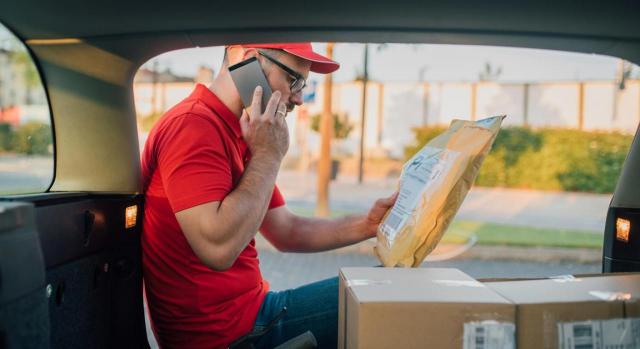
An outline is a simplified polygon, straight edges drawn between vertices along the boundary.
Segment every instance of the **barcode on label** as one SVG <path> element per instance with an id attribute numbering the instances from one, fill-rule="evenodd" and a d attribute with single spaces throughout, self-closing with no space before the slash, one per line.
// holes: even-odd
<path id="1" fill-rule="evenodd" d="M 628 318 L 624 319 L 618 318 L 617 319 L 597 320 L 574 322 L 558 323 L 559 338 L 558 349 L 636 349 L 640 348 L 640 318 Z"/>
<path id="2" fill-rule="evenodd" d="M 464 323 L 464 332 L 463 349 L 515 349 L 515 325 L 512 323 L 505 323 L 488 320 L 490 321 L 472 322 Z"/>
<path id="3" fill-rule="evenodd" d="M 398 216 L 392 213 L 390 213 L 385 222 L 386 225 L 395 230 L 397 229 L 401 222 L 402 221 L 401 217 Z"/>
<path id="4" fill-rule="evenodd" d="M 574 347 L 572 348 L 579 349 L 594 349 L 593 342 L 593 329 L 592 324 L 576 324 L 573 328 Z"/>

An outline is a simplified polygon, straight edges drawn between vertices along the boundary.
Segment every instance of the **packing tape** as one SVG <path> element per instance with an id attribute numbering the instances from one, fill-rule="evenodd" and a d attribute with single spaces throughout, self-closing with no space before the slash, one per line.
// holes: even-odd
<path id="1" fill-rule="evenodd" d="M 469 287 L 482 288 L 486 287 L 485 285 L 477 281 L 473 280 L 435 280 L 432 282 L 446 286 L 459 287 Z"/>
<path id="2" fill-rule="evenodd" d="M 346 287 L 361 286 L 378 285 L 391 284 L 391 280 L 379 280 L 359 279 L 355 279 L 351 280 L 346 280 L 345 283 Z"/>
<path id="3" fill-rule="evenodd" d="M 631 293 L 620 292 L 598 291 L 589 291 L 589 294 L 599 299 L 606 301 L 621 301 L 630 300 L 632 297 Z"/>

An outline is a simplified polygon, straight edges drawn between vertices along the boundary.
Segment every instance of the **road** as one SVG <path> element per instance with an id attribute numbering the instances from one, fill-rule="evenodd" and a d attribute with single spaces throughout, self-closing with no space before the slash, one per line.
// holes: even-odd
<path id="1" fill-rule="evenodd" d="M 554 229 L 582 230 L 599 234 L 603 232 L 606 215 L 611 198 L 611 194 L 598 194 L 563 192 L 552 192 L 516 189 L 474 187 L 469 193 L 458 213 L 456 219 Z M 332 210 L 353 211 L 366 211 L 377 198 L 389 196 L 396 189 L 396 179 L 365 179 L 364 184 L 357 184 L 356 177 L 341 176 L 330 184 L 330 206 Z M 290 206 L 311 209 L 315 208 L 317 179 L 314 172 L 281 171 L 278 176 L 277 184 Z"/>
<path id="2" fill-rule="evenodd" d="M 5 193 L 18 193 L 41 192 L 47 189 L 51 183 L 54 170 L 53 157 L 39 156 L 28 157 L 26 156 L 17 156 L 4 154 L 0 156 L 0 194 Z"/>

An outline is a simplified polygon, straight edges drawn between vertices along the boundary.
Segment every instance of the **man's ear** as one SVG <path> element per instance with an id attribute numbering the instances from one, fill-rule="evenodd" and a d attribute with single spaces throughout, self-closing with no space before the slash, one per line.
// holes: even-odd
<path id="1" fill-rule="evenodd" d="M 230 66 L 245 60 L 258 55 L 257 49 L 251 48 L 245 49 L 240 46 L 235 46 L 227 48 L 227 55 L 229 66 Z"/>
<path id="2" fill-rule="evenodd" d="M 242 61 L 246 60 L 252 57 L 258 57 L 258 51 L 254 48 L 248 48 L 246 49 L 245 49 L 243 54 Z"/>

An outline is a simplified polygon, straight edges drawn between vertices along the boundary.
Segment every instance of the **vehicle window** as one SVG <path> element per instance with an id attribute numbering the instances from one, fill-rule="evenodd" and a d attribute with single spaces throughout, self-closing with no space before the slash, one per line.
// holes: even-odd
<path id="1" fill-rule="evenodd" d="M 507 115 L 492 150 L 485 160 L 474 185 L 438 247 L 426 260 L 432 266 L 450 266 L 459 268 L 475 277 L 530 277 L 600 272 L 604 224 L 609 203 L 640 118 L 640 68 L 629 62 L 613 57 L 557 51 L 484 46 L 335 43 L 332 57 L 342 65 L 333 76 L 331 111 L 335 118 L 331 153 L 333 178 L 330 183 L 329 215 L 337 216 L 367 211 L 376 199 L 389 195 L 395 190 L 404 163 L 433 137 L 445 130 L 453 119 L 477 120 L 496 115 Z M 196 82 L 209 85 L 221 68 L 223 48 L 214 47 L 175 51 L 158 56 L 142 66 L 134 82 L 142 148 L 149 131 L 165 111 L 190 94 Z M 286 118 L 290 131 L 290 147 L 278 176 L 278 185 L 291 209 L 302 216 L 318 214 L 317 176 L 320 147 L 319 119 L 323 110 L 324 76 L 311 73 L 303 93 L 304 105 L 298 107 Z M 276 290 L 334 275 L 337 266 L 379 264 L 371 249 L 375 243 L 345 250 L 329 258 L 271 253 L 268 244 L 257 237 L 267 276 Z M 312 275 L 301 273 L 297 280 L 280 268 L 305 264 L 319 273 Z M 360 176 L 360 141 L 364 139 L 363 168 Z M 315 47 L 323 53 L 327 44 L 317 43 Z M 365 49 L 368 63 L 365 70 Z"/>
<path id="2" fill-rule="evenodd" d="M 4 26 L 0 23 L 0 195 L 34 193 L 46 191 L 52 183 L 54 171 L 54 148 L 50 113 L 44 87 L 37 69 L 25 45 Z"/>

